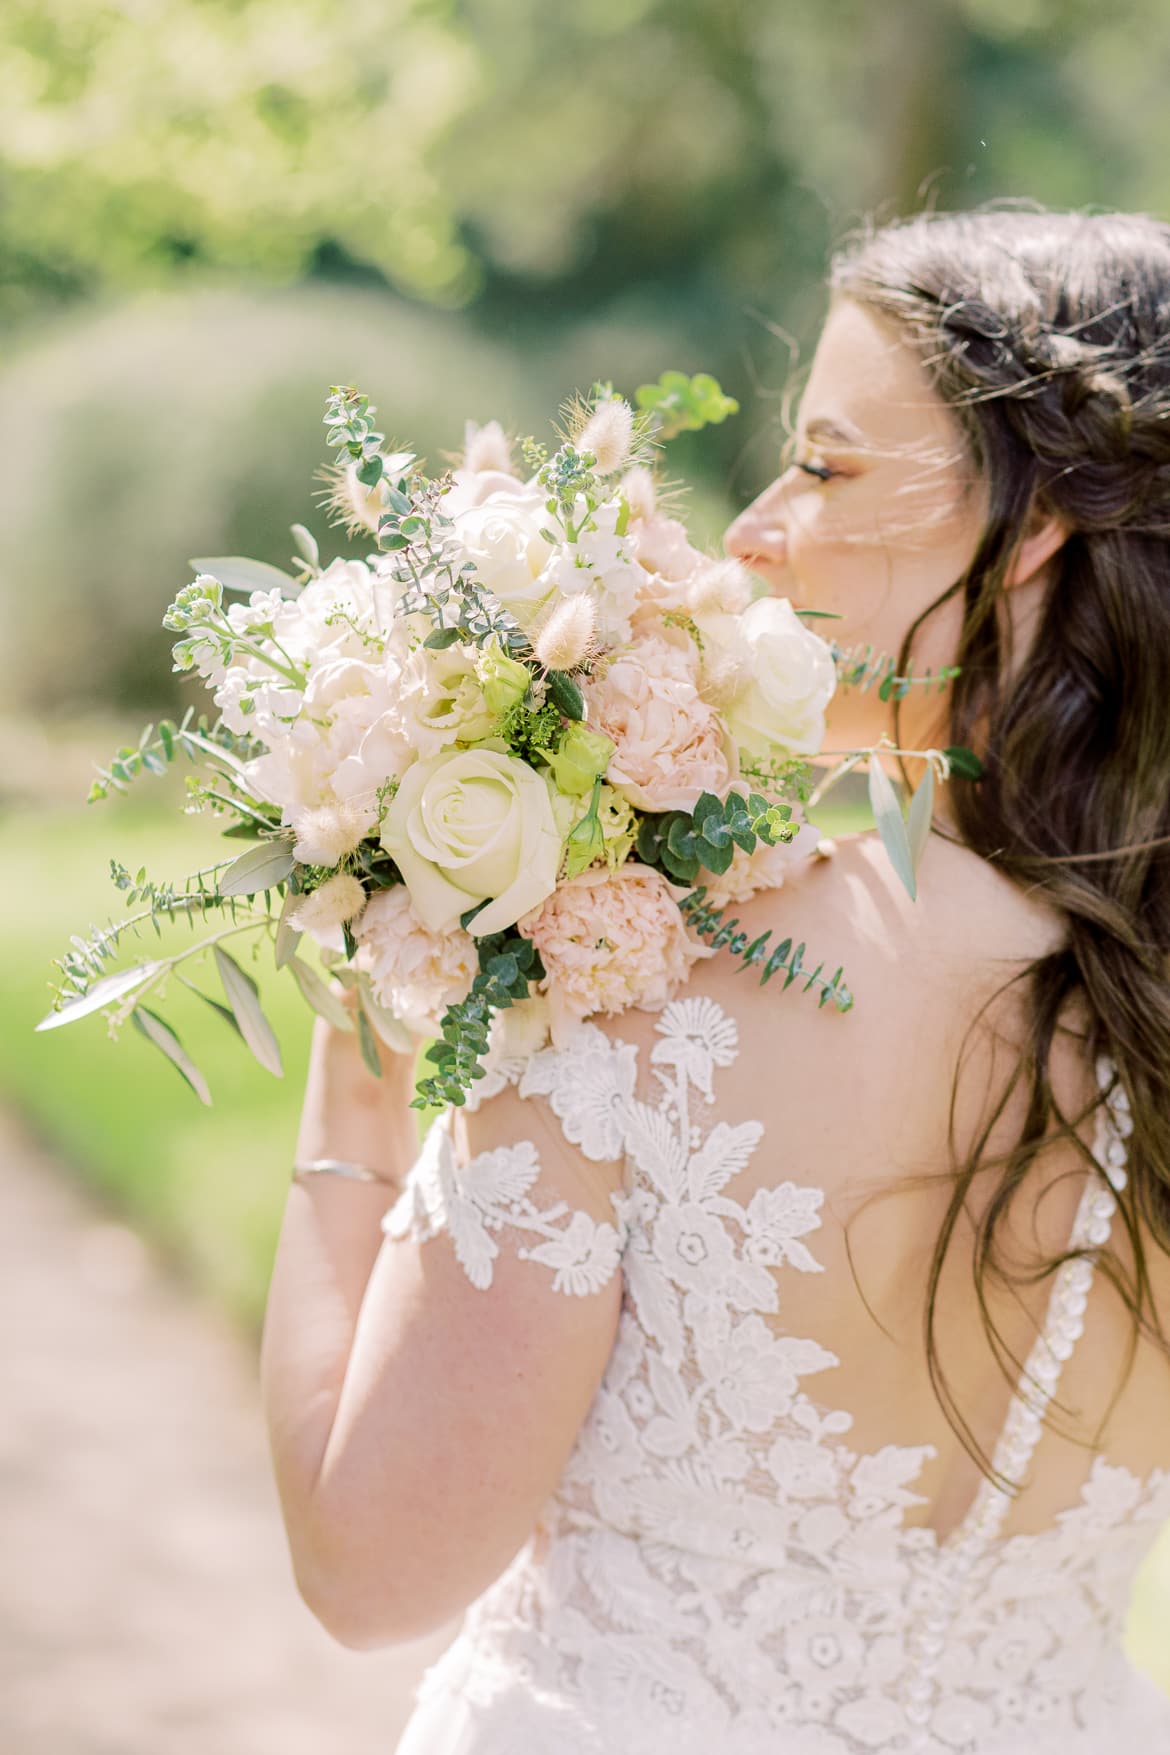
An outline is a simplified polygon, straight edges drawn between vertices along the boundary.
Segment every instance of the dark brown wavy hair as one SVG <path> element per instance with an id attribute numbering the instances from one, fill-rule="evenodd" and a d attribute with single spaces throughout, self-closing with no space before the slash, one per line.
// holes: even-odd
<path id="1" fill-rule="evenodd" d="M 964 615 L 946 741 L 973 748 L 984 763 L 984 778 L 952 787 L 957 838 L 1023 889 L 1044 895 L 1068 920 L 1065 943 L 1012 978 L 1025 992 L 1029 1025 L 1025 1051 L 975 1143 L 961 1163 L 954 1153 L 954 1091 L 951 1108 L 952 1194 L 931 1262 L 924 1321 L 930 1377 L 951 1425 L 986 1474 L 993 1474 L 946 1380 L 936 1344 L 935 1313 L 943 1266 L 974 1178 L 989 1171 L 999 1177 L 977 1229 L 975 1275 L 985 1332 L 1011 1382 L 1022 1368 L 990 1317 L 988 1283 L 1013 1283 L 999 1244 L 1000 1228 L 1042 1144 L 1067 1136 L 1093 1162 L 1075 1131 L 1094 1110 L 1069 1118 L 1057 1104 L 1048 1074 L 1054 1032 L 1069 1001 L 1083 1000 L 1090 1020 L 1087 1052 L 1112 1057 L 1133 1114 L 1128 1183 L 1118 1205 L 1131 1260 L 1104 1250 L 1099 1262 L 1134 1317 L 1129 1369 L 1143 1332 L 1170 1354 L 1148 1280 L 1148 1246 L 1170 1251 L 1170 227 L 1142 214 L 1057 212 L 1000 206 L 959 214 L 925 214 L 856 235 L 832 258 L 829 289 L 898 322 L 960 426 L 988 493 L 989 514 L 972 565 L 910 626 L 897 660 L 904 674 L 917 630 L 940 605 L 961 593 Z M 1013 673 L 1005 646 L 1004 579 L 1034 510 L 1059 514 L 1072 531 L 1057 554 L 1029 655 Z M 1010 1152 L 988 1155 L 987 1138 L 1021 1080 L 1027 1081 L 1027 1118 Z M 1045 1263 L 1036 1279 L 1055 1273 L 1064 1255 Z"/>

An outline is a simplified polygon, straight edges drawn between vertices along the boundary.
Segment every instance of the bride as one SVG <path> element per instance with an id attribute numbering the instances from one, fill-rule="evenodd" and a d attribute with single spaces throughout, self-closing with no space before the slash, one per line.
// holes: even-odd
<path id="1" fill-rule="evenodd" d="M 503 1067 L 475 1108 L 436 1124 L 418 1161 L 406 1057 L 380 1086 L 362 1070 L 352 1038 L 317 1021 L 298 1158 L 342 1161 L 342 1174 L 294 1174 L 267 1308 L 261 1376 L 275 1472 L 299 1591 L 331 1635 L 358 1650 L 414 1639 L 466 1610 L 461 1635 L 425 1677 L 399 1755 L 862 1755 L 874 1751 L 994 1755 L 1170 1749 L 1170 1702 L 1129 1666 L 1121 1644 L 1132 1576 L 1170 1510 L 1170 976 L 1170 228 L 1143 217 L 990 210 L 901 221 L 851 243 L 832 264 L 830 304 L 781 474 L 732 524 L 725 545 L 778 595 L 841 613 L 837 638 L 962 671 L 945 692 L 838 689 L 827 747 L 969 745 L 986 777 L 943 787 L 912 903 L 869 833 L 849 837 L 737 909 L 749 934 L 773 925 L 844 962 L 857 1005 L 845 1016 L 743 981 L 732 958 L 705 960 L 666 1010 L 597 1020 L 568 1044 Z"/>

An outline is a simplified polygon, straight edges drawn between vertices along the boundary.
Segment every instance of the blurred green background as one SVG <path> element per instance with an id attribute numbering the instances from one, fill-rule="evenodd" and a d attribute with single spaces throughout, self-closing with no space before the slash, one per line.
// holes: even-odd
<path id="1" fill-rule="evenodd" d="M 242 1323 L 257 1329 L 287 1178 L 309 1030 L 301 1002 L 271 979 L 264 994 L 286 1054 L 283 1084 L 260 1072 L 210 1014 L 171 1008 L 217 1098 L 205 1111 L 136 1035 L 112 1048 L 97 1019 L 61 1035 L 33 1036 L 66 935 L 116 911 L 108 858 L 175 876 L 207 858 L 212 830 L 179 814 L 174 783 L 145 780 L 128 800 L 85 809 L 90 766 L 149 719 L 184 706 L 159 620 L 192 555 L 240 552 L 284 563 L 292 520 L 309 522 L 333 553 L 315 500 L 324 389 L 355 381 L 373 397 L 384 429 L 434 458 L 460 445 L 466 416 L 540 434 L 561 398 L 603 376 L 626 390 L 670 367 L 712 371 L 743 406 L 739 418 L 673 450 L 672 468 L 694 482 L 691 517 L 706 540 L 769 478 L 783 433 L 783 392 L 808 359 L 822 312 L 826 253 L 858 223 L 1004 196 L 1056 205 L 1170 209 L 1170 114 L 1164 101 L 1170 10 L 1159 0 L 885 0 L 835 0 L 805 8 L 751 0 L 579 0 L 571 9 L 525 0 L 348 0 L 10 0 L 0 15 L 0 672 L 0 844 L 3 1013 L 0 1091 Z M 1144 1579 L 1133 1636 L 1140 1659 L 1168 1684 L 1169 1556 Z"/>

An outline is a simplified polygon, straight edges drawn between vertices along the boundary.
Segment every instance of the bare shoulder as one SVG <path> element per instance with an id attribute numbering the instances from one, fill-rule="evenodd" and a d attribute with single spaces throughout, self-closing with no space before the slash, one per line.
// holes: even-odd
<path id="1" fill-rule="evenodd" d="M 906 970 L 941 959 L 952 968 L 1030 960 L 1061 943 L 1065 929 L 1061 915 L 1041 898 L 1026 894 L 989 861 L 937 834 L 931 837 L 919 868 L 916 900 L 910 897 L 894 870 L 877 834 L 871 831 L 834 842 L 831 858 L 812 857 L 783 889 L 758 893 L 743 909 L 746 926 L 767 915 L 784 919 L 783 933 L 831 935 L 864 963 L 872 958 L 879 966 L 895 958 Z"/>
<path id="2" fill-rule="evenodd" d="M 686 991 L 706 993 L 737 1020 L 745 1079 L 779 1079 L 778 1100 L 790 1102 L 793 1091 L 825 1117 L 843 1104 L 876 1120 L 883 1108 L 904 1105 L 908 1086 L 930 1089 L 943 1098 L 971 1027 L 986 1016 L 992 1029 L 1011 1034 L 1010 1002 L 995 998 L 1034 959 L 1059 945 L 1064 929 L 1058 913 L 1026 895 L 978 855 L 934 835 L 920 863 L 917 900 L 909 898 L 874 832 L 840 840 L 831 858 L 813 858 L 778 890 L 760 892 L 740 907 L 726 910 L 752 938 L 769 930 L 773 946 L 787 939 L 802 947 L 802 968 L 830 980 L 839 966 L 854 1002 L 848 1011 L 818 1000 L 819 989 L 801 977 L 784 991 L 782 974 L 762 986 L 758 975 L 724 950 L 696 966 Z M 924 1127 L 939 1120 L 921 1115 Z"/>

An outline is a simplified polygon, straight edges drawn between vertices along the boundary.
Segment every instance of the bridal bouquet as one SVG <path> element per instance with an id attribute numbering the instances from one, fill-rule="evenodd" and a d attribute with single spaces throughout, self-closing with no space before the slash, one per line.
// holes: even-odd
<path id="1" fill-rule="evenodd" d="M 757 598 L 741 565 L 702 554 L 662 505 L 654 467 L 666 439 L 734 411 L 712 378 L 669 373 L 629 403 L 603 384 L 567 408 L 555 450 L 525 440 L 518 456 L 497 423 L 468 427 L 459 465 L 432 477 L 413 453 L 389 446 L 364 395 L 335 388 L 327 402 L 331 510 L 372 553 L 322 566 L 310 531 L 295 525 L 296 574 L 236 557 L 204 560 L 166 612 L 177 671 L 199 673 L 218 713 L 159 724 L 99 774 L 91 798 L 190 757 L 188 809 L 218 813 L 248 849 L 171 885 L 111 862 L 114 881 L 138 912 L 72 943 L 49 1028 L 108 1007 L 112 1029 L 130 1018 L 207 1101 L 206 1085 L 154 1001 L 173 975 L 221 1011 L 265 1067 L 280 1073 L 280 1054 L 251 975 L 226 945 L 269 942 L 310 1006 L 341 1028 L 356 1029 L 370 1070 L 380 1070 L 379 1044 L 402 1052 L 433 1036 L 415 1103 L 462 1103 L 489 1055 L 528 1052 L 593 1013 L 663 1005 L 699 959 L 722 947 L 845 1011 L 852 1002 L 842 971 L 803 967 L 804 946 L 745 936 L 723 910 L 782 877 L 819 839 L 799 815 L 842 659 L 783 598 Z M 958 752 L 935 752 L 905 821 L 878 762 L 869 771 L 879 828 L 909 888 L 929 823 L 934 768 L 944 777 Z M 206 939 L 110 973 L 125 932 L 180 918 L 214 925 Z M 208 954 L 224 996 L 216 1000 L 180 972 Z M 850 681 L 873 672 L 851 660 Z"/>

